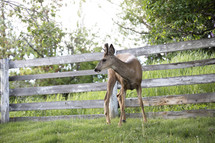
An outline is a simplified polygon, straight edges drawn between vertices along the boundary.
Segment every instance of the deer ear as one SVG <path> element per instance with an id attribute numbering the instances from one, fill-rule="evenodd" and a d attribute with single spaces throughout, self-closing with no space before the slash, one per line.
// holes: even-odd
<path id="1" fill-rule="evenodd" d="M 108 53 L 108 44 L 107 42 L 104 46 L 104 50 L 103 48 L 104 51 L 104 55 L 107 55 Z"/>
<path id="2" fill-rule="evenodd" d="M 115 54 L 115 50 L 112 44 L 111 44 L 109 48 L 108 53 L 110 55 L 114 55 Z"/>

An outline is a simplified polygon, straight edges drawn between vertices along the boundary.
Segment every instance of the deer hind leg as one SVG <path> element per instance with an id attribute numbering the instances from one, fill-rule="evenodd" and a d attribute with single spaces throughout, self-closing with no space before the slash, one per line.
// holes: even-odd
<path id="1" fill-rule="evenodd" d="M 142 110 L 142 114 L 144 122 L 147 122 L 147 118 L 144 110 L 144 105 L 142 99 L 142 89 L 140 85 L 137 89 L 137 92 L 140 106 Z"/>
<path id="2" fill-rule="evenodd" d="M 107 87 L 107 90 L 106 95 L 104 99 L 104 113 L 106 117 L 106 121 L 109 125 L 110 124 L 110 120 L 109 107 L 110 97 L 112 94 L 114 86 L 116 82 L 116 80 L 115 76 L 109 76 Z"/>
<path id="3" fill-rule="evenodd" d="M 125 99 L 126 91 L 123 89 L 121 89 L 118 95 L 117 94 L 117 98 L 120 106 L 121 115 L 120 113 L 120 120 L 118 124 L 120 126 L 123 124 L 121 123 L 126 121 L 125 112 Z"/>

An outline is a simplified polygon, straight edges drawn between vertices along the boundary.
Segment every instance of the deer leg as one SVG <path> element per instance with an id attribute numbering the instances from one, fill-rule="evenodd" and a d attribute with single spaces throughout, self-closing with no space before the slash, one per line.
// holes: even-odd
<path id="1" fill-rule="evenodd" d="M 122 95 L 121 102 L 123 107 L 122 120 L 125 124 L 126 120 L 125 109 L 125 101 L 126 93 L 125 89 L 123 93 L 122 91 Z"/>
<path id="2" fill-rule="evenodd" d="M 118 124 L 120 127 L 122 124 L 122 122 L 125 122 L 125 90 L 123 89 L 121 89 L 119 95 L 118 93 L 117 97 L 120 107 L 121 114 L 120 115 L 120 120 Z"/>
<path id="3" fill-rule="evenodd" d="M 106 120 L 107 124 L 110 124 L 110 120 L 109 111 L 109 106 L 108 108 L 109 105 L 110 95 L 107 91 L 104 99 L 104 115 L 106 116 Z"/>
<path id="4" fill-rule="evenodd" d="M 140 85 L 137 89 L 137 92 L 140 106 L 142 110 L 142 114 L 144 122 L 147 122 L 147 118 L 144 110 L 144 105 L 142 99 L 142 89 Z"/>
<path id="5" fill-rule="evenodd" d="M 110 97 L 112 94 L 114 86 L 116 82 L 116 78 L 113 76 L 109 76 L 107 87 L 107 90 L 106 95 L 104 99 L 104 113 L 106 117 L 106 121 L 109 125 L 110 124 L 110 120 L 109 107 Z"/>

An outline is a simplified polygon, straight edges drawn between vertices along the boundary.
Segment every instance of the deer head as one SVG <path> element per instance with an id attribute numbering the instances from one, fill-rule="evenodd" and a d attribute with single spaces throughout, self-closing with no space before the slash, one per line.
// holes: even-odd
<path id="1" fill-rule="evenodd" d="M 100 72 L 101 70 L 106 69 L 111 67 L 114 61 L 114 56 L 115 50 L 112 44 L 111 43 L 110 47 L 108 47 L 108 43 L 107 42 L 104 46 L 104 55 L 103 57 L 96 67 L 94 71 L 96 72 Z"/>

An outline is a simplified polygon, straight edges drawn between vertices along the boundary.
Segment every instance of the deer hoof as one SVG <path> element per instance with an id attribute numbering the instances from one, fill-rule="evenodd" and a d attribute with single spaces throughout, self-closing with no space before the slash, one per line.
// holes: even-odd
<path id="1" fill-rule="evenodd" d="M 125 122 L 126 124 L 126 120 L 122 120 L 124 124 Z"/>

